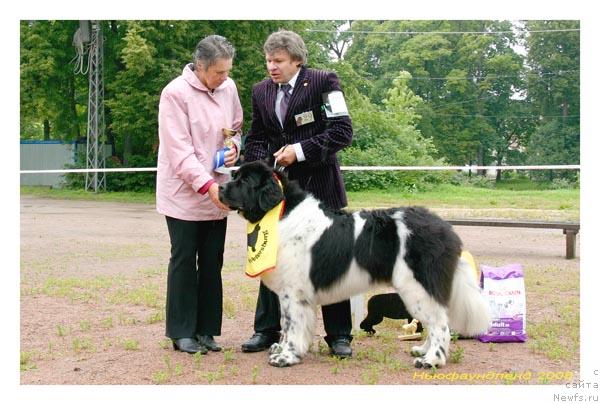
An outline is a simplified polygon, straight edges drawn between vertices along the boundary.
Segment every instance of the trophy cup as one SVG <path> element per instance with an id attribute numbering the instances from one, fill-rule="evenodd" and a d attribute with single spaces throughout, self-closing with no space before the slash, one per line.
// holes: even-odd
<path id="1" fill-rule="evenodd" d="M 231 169 L 225 166 L 224 156 L 225 152 L 229 151 L 234 147 L 234 143 L 232 138 L 236 135 L 237 131 L 227 128 L 222 128 L 222 133 L 224 137 L 224 145 L 225 147 L 217 151 L 214 160 L 214 171 L 223 174 L 230 174 Z"/>

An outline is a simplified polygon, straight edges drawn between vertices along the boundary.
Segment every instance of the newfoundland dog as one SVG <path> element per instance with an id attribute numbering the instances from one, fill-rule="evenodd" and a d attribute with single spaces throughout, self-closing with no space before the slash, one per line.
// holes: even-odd
<path id="1" fill-rule="evenodd" d="M 330 210 L 310 194 L 302 190 L 297 183 L 276 172 L 263 161 L 244 164 L 234 173 L 231 181 L 219 187 L 219 200 L 239 213 L 253 224 L 284 199 L 286 207 L 279 221 L 279 239 L 276 268 L 261 274 L 262 282 L 280 297 L 282 336 L 280 342 L 271 345 L 269 363 L 281 367 L 299 363 L 306 354 L 313 340 L 317 305 L 326 305 L 342 301 L 373 288 L 387 285 L 394 288 L 412 316 L 420 321 L 428 331 L 426 340 L 422 345 L 412 347 L 411 353 L 418 357 L 413 361 L 416 367 L 439 367 L 445 365 L 449 353 L 450 327 L 466 337 L 486 332 L 490 324 L 489 310 L 472 275 L 469 263 L 460 258 L 462 242 L 449 224 L 424 208 L 418 207 L 393 208 L 381 210 L 351 212 Z"/>

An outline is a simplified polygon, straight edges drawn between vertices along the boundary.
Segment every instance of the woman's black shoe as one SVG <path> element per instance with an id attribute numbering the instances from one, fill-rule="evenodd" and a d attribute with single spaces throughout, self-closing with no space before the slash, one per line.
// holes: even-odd
<path id="1" fill-rule="evenodd" d="M 181 338 L 179 339 L 172 339 L 173 349 L 192 354 L 199 352 L 202 354 L 207 354 L 207 348 L 199 344 L 197 340 L 193 338 Z"/>
<path id="2" fill-rule="evenodd" d="M 217 344 L 213 337 L 214 336 L 206 335 L 198 335 L 197 337 L 199 345 L 204 347 L 211 351 L 216 352 L 221 351 L 222 347 Z"/>

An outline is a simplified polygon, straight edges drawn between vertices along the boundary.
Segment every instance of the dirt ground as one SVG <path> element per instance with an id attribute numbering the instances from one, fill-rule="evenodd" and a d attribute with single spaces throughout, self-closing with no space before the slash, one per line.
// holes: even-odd
<path id="1" fill-rule="evenodd" d="M 234 213 L 229 216 L 224 269 L 224 313 L 222 335 L 215 339 L 226 348 L 224 352 L 196 356 L 173 351 L 164 335 L 164 306 L 169 243 L 165 220 L 151 205 L 41 199 L 23 196 L 21 200 L 20 225 L 21 295 L 20 304 L 21 384 L 63 385 L 80 384 L 220 384 L 252 385 L 257 384 L 291 385 L 302 384 L 342 385 L 375 384 L 560 384 L 579 378 L 579 244 L 575 260 L 565 260 L 565 237 L 560 230 L 455 227 L 466 247 L 480 264 L 501 265 L 517 262 L 524 265 L 527 289 L 527 324 L 533 332 L 527 343 L 486 344 L 473 340 L 459 340 L 452 343 L 455 361 L 436 371 L 413 369 L 409 349 L 415 343 L 396 339 L 399 322 L 388 320 L 376 327 L 378 333 L 372 338 L 357 331 L 353 343 L 354 357 L 346 362 L 328 357 L 322 337 L 324 333 L 320 319 L 312 350 L 302 364 L 282 369 L 268 366 L 266 352 L 247 354 L 241 352 L 240 345 L 251 335 L 258 282 L 243 275 L 245 222 Z M 564 331 L 558 335 L 550 327 L 557 321 Z M 471 380 L 450 380 L 453 375 L 465 375 Z"/>

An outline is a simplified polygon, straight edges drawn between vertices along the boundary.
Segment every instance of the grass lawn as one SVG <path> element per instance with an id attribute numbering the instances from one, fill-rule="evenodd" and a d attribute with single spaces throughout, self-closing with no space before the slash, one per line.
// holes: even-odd
<path id="1" fill-rule="evenodd" d="M 452 215 L 456 217 L 462 216 L 466 217 L 473 216 L 470 211 L 478 210 L 485 213 L 475 216 L 490 216 L 487 211 L 496 211 L 498 217 L 529 218 L 539 220 L 549 219 L 575 221 L 579 220 L 580 204 L 580 189 L 539 189 L 533 186 L 529 189 L 521 185 L 513 189 L 507 184 L 494 188 L 482 188 L 470 186 L 459 186 L 447 184 L 442 184 L 426 191 L 408 192 L 389 190 L 375 190 L 356 192 L 348 192 L 349 209 L 382 208 L 396 206 L 419 205 L 438 210 L 456 209 L 469 211 Z M 83 190 L 53 189 L 47 187 L 21 186 L 21 195 L 25 195 L 49 198 L 69 199 L 152 204 L 156 202 L 154 192 L 102 192 L 97 194 Z"/>
<path id="2" fill-rule="evenodd" d="M 389 190 L 380 191 L 374 190 L 366 192 L 349 192 L 348 195 L 351 208 L 396 206 L 401 205 L 419 205 L 442 208 L 497 208 L 538 209 L 563 210 L 579 210 L 579 189 L 539 190 L 515 190 L 499 188 L 482 188 L 466 186 L 461 187 L 447 184 L 442 184 L 429 191 L 412 193 Z"/>
<path id="3" fill-rule="evenodd" d="M 21 186 L 21 196 L 31 196 L 55 199 L 86 200 L 112 202 L 135 203 L 144 203 L 151 204 L 155 203 L 155 196 L 154 192 L 103 192 L 95 193 L 80 189 L 76 190 L 70 189 L 55 189 L 45 186 Z"/>

